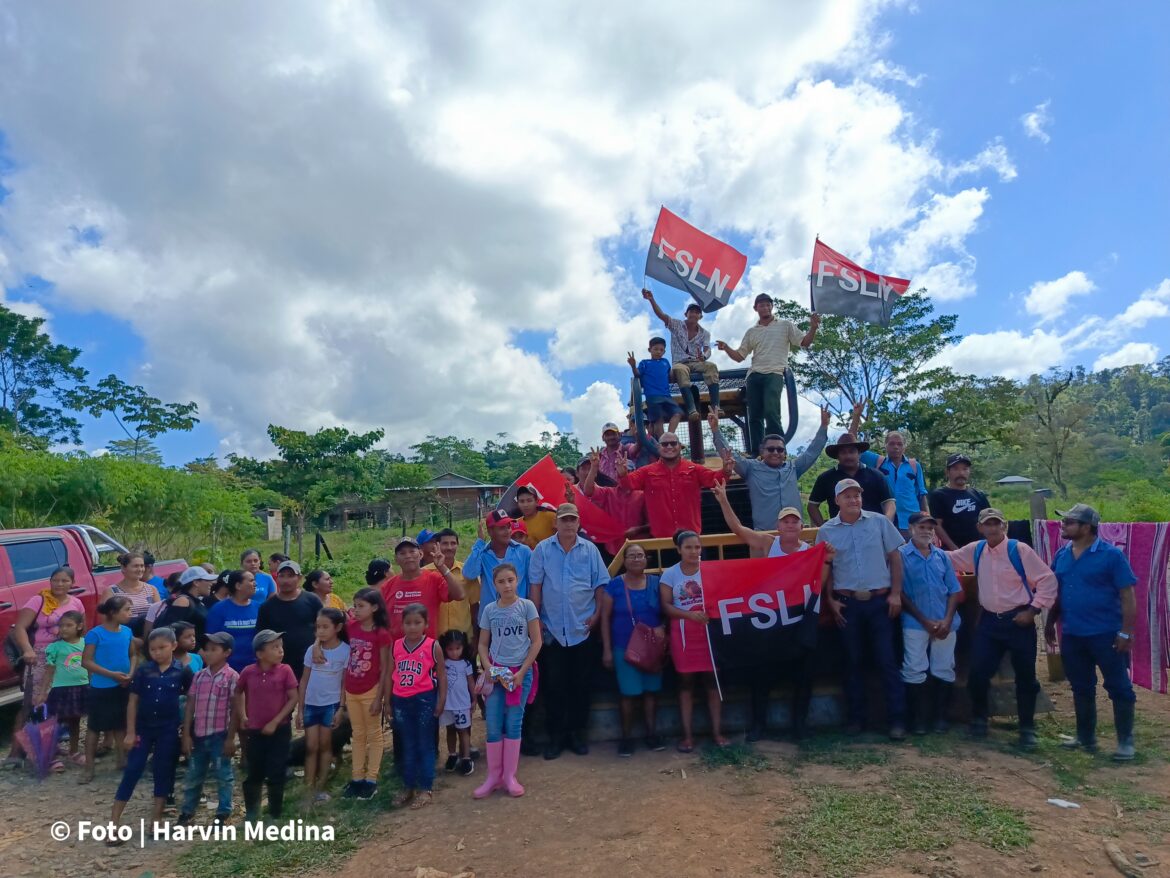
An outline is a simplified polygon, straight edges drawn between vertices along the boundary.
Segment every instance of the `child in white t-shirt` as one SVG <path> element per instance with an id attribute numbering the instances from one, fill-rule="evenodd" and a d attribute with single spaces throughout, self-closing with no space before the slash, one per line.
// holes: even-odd
<path id="1" fill-rule="evenodd" d="M 316 642 L 306 650 L 299 692 L 298 728 L 304 728 L 306 746 L 305 769 L 306 803 L 329 801 L 330 795 L 321 789 L 327 779 L 332 755 L 331 730 L 339 723 L 343 681 L 350 654 L 345 613 L 333 608 L 324 608 L 318 613 L 316 624 Z M 323 657 L 324 661 L 314 661 L 314 651 Z"/>
<path id="2" fill-rule="evenodd" d="M 464 777 L 474 773 L 475 764 L 471 757 L 470 733 L 474 698 L 474 668 L 468 657 L 469 643 L 466 634 L 459 630 L 448 630 L 439 639 L 439 643 L 444 652 L 447 681 L 447 696 L 444 708 L 439 720 L 440 726 L 445 727 L 448 752 L 445 768 L 447 772 L 459 771 Z M 455 754 L 457 740 L 459 753 Z"/>

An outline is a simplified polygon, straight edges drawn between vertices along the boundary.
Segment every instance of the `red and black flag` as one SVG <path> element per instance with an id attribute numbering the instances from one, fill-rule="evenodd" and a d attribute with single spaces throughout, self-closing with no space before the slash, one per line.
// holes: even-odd
<path id="1" fill-rule="evenodd" d="M 727 304 L 746 267 L 747 258 L 729 245 L 695 228 L 662 206 L 647 257 L 645 272 L 647 276 L 690 294 L 705 312 L 713 312 Z"/>
<path id="2" fill-rule="evenodd" d="M 702 584 L 704 609 L 709 617 L 708 634 L 715 668 L 720 671 L 732 668 L 756 667 L 799 658 L 815 649 L 819 616 L 822 572 L 826 551 L 821 543 L 807 550 L 776 558 L 741 559 L 702 563 Z"/>
<path id="3" fill-rule="evenodd" d="M 624 538 L 627 528 L 595 504 L 575 486 L 571 486 L 550 455 L 546 455 L 521 475 L 503 494 L 497 507 L 512 516 L 517 516 L 516 490 L 525 485 L 533 490 L 541 508 L 555 511 L 561 503 L 571 502 L 577 505 L 581 528 L 591 540 L 601 543 Z"/>
<path id="4" fill-rule="evenodd" d="M 903 295 L 909 288 L 910 280 L 880 275 L 863 268 L 830 248 L 818 239 L 815 243 L 810 281 L 811 309 L 818 312 L 848 316 L 884 326 L 888 325 L 894 295 Z"/>

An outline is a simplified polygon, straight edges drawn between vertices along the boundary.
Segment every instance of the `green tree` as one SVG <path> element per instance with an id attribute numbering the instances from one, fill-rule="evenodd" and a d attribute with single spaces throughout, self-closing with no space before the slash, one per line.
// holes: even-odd
<path id="1" fill-rule="evenodd" d="M 878 428 L 907 430 L 912 444 L 908 452 L 923 461 L 930 485 L 944 480 L 945 458 L 953 450 L 969 451 L 996 441 L 1007 441 L 1015 429 L 1022 410 L 1019 389 L 1015 382 L 1001 378 L 978 378 L 974 376 L 955 376 L 950 383 L 930 393 L 890 401 L 877 419 Z"/>
<path id="2" fill-rule="evenodd" d="M 903 399 L 916 395 L 929 395 L 954 386 L 958 377 L 950 368 L 931 364 L 943 350 L 962 339 L 955 331 L 957 315 L 935 315 L 933 303 L 923 289 L 899 298 L 892 304 L 889 326 L 885 327 L 838 315 L 825 315 L 814 345 L 802 356 L 791 361 L 795 376 L 802 390 L 813 393 L 836 414 L 844 417 L 855 403 L 870 400 L 869 417 L 881 421 Z M 777 314 L 801 325 L 808 322 L 810 312 L 799 304 L 786 300 L 776 300 Z"/>
<path id="3" fill-rule="evenodd" d="M 0 424 L 12 434 L 37 438 L 43 448 L 54 442 L 80 443 L 80 422 L 69 413 L 72 390 L 86 378 L 87 371 L 75 364 L 81 350 L 52 342 L 43 329 L 43 318 L 29 318 L 0 305 Z"/>
<path id="4" fill-rule="evenodd" d="M 1081 391 L 1084 383 L 1084 371 L 1062 373 L 1055 370 L 1044 376 L 1032 375 L 1022 389 L 1026 411 L 1019 424 L 1020 444 L 1032 449 L 1041 465 L 1065 499 L 1068 495 L 1068 462 L 1079 452 L 1085 451 L 1087 445 L 1082 431 L 1093 412 L 1093 406 L 1083 398 Z"/>
<path id="5" fill-rule="evenodd" d="M 137 460 L 144 441 L 175 431 L 190 431 L 199 422 L 196 416 L 198 408 L 194 402 L 182 403 L 164 403 L 159 399 L 148 394 L 143 387 L 130 385 L 111 373 L 92 387 L 83 387 L 74 392 L 71 397 L 75 407 L 86 411 L 95 418 L 110 414 L 127 437 L 130 458 Z"/>
<path id="6" fill-rule="evenodd" d="M 112 457 L 133 460 L 158 466 L 163 466 L 163 456 L 156 444 L 148 440 L 116 439 L 107 443 L 106 447 Z"/>
<path id="7" fill-rule="evenodd" d="M 267 434 L 279 453 L 274 460 L 260 460 L 229 454 L 233 472 L 238 476 L 284 496 L 296 521 L 298 540 L 303 540 L 306 520 L 327 510 L 347 495 L 368 493 L 370 472 L 362 457 L 385 433 L 380 429 L 362 433 L 354 433 L 343 427 L 322 428 L 312 434 L 269 424 Z"/>
<path id="8" fill-rule="evenodd" d="M 482 453 L 475 447 L 474 440 L 462 439 L 452 436 L 439 437 L 429 434 L 424 441 L 412 446 L 413 455 L 410 462 L 426 465 L 432 476 L 438 476 L 448 472 L 453 472 L 485 483 L 490 475 L 488 466 Z"/>

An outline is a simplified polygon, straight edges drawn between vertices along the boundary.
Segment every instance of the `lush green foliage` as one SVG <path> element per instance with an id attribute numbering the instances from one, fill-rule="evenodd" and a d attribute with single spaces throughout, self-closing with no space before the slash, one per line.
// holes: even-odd
<path id="1" fill-rule="evenodd" d="M 158 554 L 190 556 L 199 549 L 213 554 L 219 541 L 258 535 L 261 525 L 252 513 L 254 507 L 272 502 L 272 495 L 214 475 L 171 469 L 114 457 L 64 456 L 43 451 L 22 449 L 9 442 L 0 444 L 0 527 L 15 528 L 78 522 L 95 524 L 127 543 L 149 547 Z"/>

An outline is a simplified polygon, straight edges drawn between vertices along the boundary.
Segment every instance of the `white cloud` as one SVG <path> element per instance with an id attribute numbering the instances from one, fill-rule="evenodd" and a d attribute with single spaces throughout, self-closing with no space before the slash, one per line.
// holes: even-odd
<path id="1" fill-rule="evenodd" d="M 996 375 L 1016 379 L 1023 379 L 1033 374 L 1042 373 L 1065 362 L 1066 356 L 1065 347 L 1071 337 L 1036 328 L 1026 335 L 1017 330 L 1004 330 L 987 333 L 967 335 L 957 344 L 943 352 L 937 359 L 937 364 L 948 365 L 961 373 L 971 373 L 984 376 Z"/>
<path id="2" fill-rule="evenodd" d="M 600 446 L 601 428 L 605 423 L 614 422 L 624 429 L 627 422 L 627 404 L 623 400 L 628 397 L 628 388 L 624 395 L 611 383 L 598 381 L 591 384 L 583 394 L 571 400 L 568 404 L 568 410 L 571 416 L 572 430 L 583 449 Z"/>
<path id="3" fill-rule="evenodd" d="M 940 301 L 954 301 L 971 296 L 977 291 L 973 278 L 974 260 L 970 258 L 966 263 L 945 262 L 936 264 L 914 276 L 911 289 L 926 288 L 931 298 Z"/>
<path id="4" fill-rule="evenodd" d="M 880 270 L 920 272 L 966 294 L 974 289 L 973 266 L 963 247 L 989 197 L 985 189 L 938 193 L 949 174 L 930 137 L 916 142 L 907 109 L 873 80 L 831 81 L 823 71 L 851 64 L 859 46 L 881 46 L 872 26 L 879 3 L 862 0 L 787 4 L 782 15 L 766 0 L 715 9 L 698 1 L 592 8 L 585 28 L 576 9 L 530 1 L 449 10 L 446 6 L 326 0 L 298 6 L 222 3 L 209 13 L 167 3 L 126 10 L 78 6 L 68 28 L 43 4 L 20 4 L 0 22 L 0 106 L 13 168 L 2 181 L 10 193 L 0 206 L 0 283 L 36 274 L 55 284 L 52 308 L 104 311 L 127 322 L 144 341 L 149 390 L 164 398 L 196 400 L 228 449 L 263 454 L 265 425 L 385 427 L 389 446 L 402 448 L 430 433 L 531 438 L 551 425 L 548 415 L 613 398 L 566 399 L 560 372 L 600 362 L 621 363 L 627 349 L 642 349 L 650 324 L 634 278 L 617 266 L 614 248 L 645 246 L 659 204 L 666 202 L 707 231 L 747 237 L 760 254 L 733 303 L 710 322 L 715 332 L 736 342 L 750 323 L 753 288 L 804 300 L 812 239 L 818 231 L 835 247 Z M 1011 161 L 991 147 L 971 162 L 1004 178 Z M 548 351 L 526 352 L 515 340 L 525 331 L 552 335 Z M 177 337 L 211 338 L 213 354 L 194 357 Z M 874 240 L 888 241 L 907 266 L 873 251 Z M 97 229 L 101 242 L 77 235 L 77 229 Z M 680 295 L 663 306 L 681 311 Z"/>
<path id="5" fill-rule="evenodd" d="M 1128 342 L 1116 351 L 1098 357 L 1093 365 L 1093 370 L 1113 369 L 1136 364 L 1149 364 L 1157 361 L 1159 353 L 1158 347 L 1150 343 Z"/>
<path id="6" fill-rule="evenodd" d="M 1047 131 L 1053 120 L 1050 110 L 1051 101 L 1047 100 L 1037 106 L 1031 111 L 1022 115 L 1020 121 L 1027 136 L 1048 143 L 1051 138 Z"/>
<path id="7" fill-rule="evenodd" d="M 1055 280 L 1038 282 L 1032 285 L 1024 299 L 1025 310 L 1030 314 L 1037 316 L 1040 322 L 1047 322 L 1062 316 L 1067 308 L 1069 302 L 1073 297 L 1086 295 L 1097 289 L 1093 281 L 1082 271 L 1074 270 Z"/>
<path id="8" fill-rule="evenodd" d="M 989 143 L 982 151 L 972 158 L 948 167 L 944 176 L 948 181 L 967 174 L 973 174 L 988 170 L 994 171 L 1002 182 L 1008 182 L 1018 177 L 1018 172 L 1001 138 L 996 138 L 993 142 Z"/>
<path id="9" fill-rule="evenodd" d="M 868 67 L 867 74 L 869 78 L 879 80 L 883 79 L 902 83 L 913 88 L 917 87 L 926 79 L 925 74 L 910 75 L 903 67 L 889 62 L 883 59 L 879 59 Z"/>
<path id="10" fill-rule="evenodd" d="M 1157 287 L 1146 290 L 1113 321 L 1126 329 L 1134 329 L 1144 327 L 1150 320 L 1170 316 L 1170 278 L 1162 280 Z"/>

